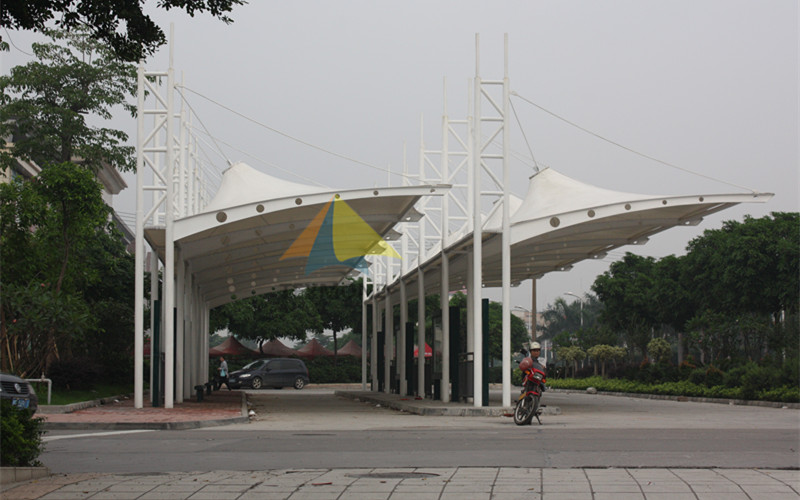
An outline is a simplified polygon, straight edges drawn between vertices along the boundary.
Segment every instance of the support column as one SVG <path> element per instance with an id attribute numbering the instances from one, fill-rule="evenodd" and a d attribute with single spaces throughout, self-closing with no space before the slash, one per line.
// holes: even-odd
<path id="1" fill-rule="evenodd" d="M 424 276 L 424 271 L 420 268 L 418 271 L 418 336 L 417 340 L 418 348 L 417 363 L 418 361 L 417 393 L 419 397 L 425 397 L 425 346 L 426 326 Z"/>
<path id="2" fill-rule="evenodd" d="M 508 58 L 508 35 L 506 34 L 504 39 L 505 45 L 505 73 L 503 83 L 503 156 L 502 162 L 503 180 L 502 242 L 502 317 L 502 407 L 509 407 L 511 403 L 511 355 L 511 296 L 510 292 L 511 280 L 511 252 L 510 248 L 511 242 L 510 219 L 510 185 L 509 152 L 510 130 L 508 124 L 509 97 Z"/>
<path id="3" fill-rule="evenodd" d="M 472 169 L 473 197 L 472 201 L 473 235 L 473 289 L 469 290 L 469 300 L 472 305 L 474 346 L 473 381 L 474 406 L 479 407 L 483 406 L 481 389 L 483 380 L 482 364 L 483 356 L 482 308 L 481 304 L 482 294 L 482 236 L 481 199 L 481 149 L 482 139 L 480 134 L 481 110 L 481 82 L 479 74 L 479 35 L 476 35 L 476 75 L 474 81 L 474 109 L 475 117 L 473 123 L 473 148 L 472 161 L 474 165 Z"/>
<path id="4" fill-rule="evenodd" d="M 160 405 L 160 401 L 154 401 L 153 397 L 154 393 L 153 388 L 155 384 L 159 384 L 161 380 L 155 380 L 153 374 L 153 369 L 156 363 L 160 363 L 160 354 L 162 351 L 162 346 L 160 342 L 156 343 L 153 335 L 156 327 L 156 321 L 155 305 L 159 295 L 159 262 L 158 257 L 154 249 L 151 249 L 150 258 L 151 287 L 150 294 L 150 321 L 151 343 L 150 384 L 150 395 L 151 403 L 156 403 Z"/>
<path id="5" fill-rule="evenodd" d="M 174 184 L 173 179 L 174 163 L 174 149 L 173 145 L 174 137 L 173 125 L 174 119 L 174 71 L 170 56 L 170 66 L 168 71 L 167 96 L 167 117 L 166 130 L 167 140 L 165 174 L 166 183 L 165 228 L 165 259 L 164 266 L 163 299 L 165 307 L 165 381 L 165 408 L 173 408 L 175 399 L 175 330 L 174 325 L 175 289 L 175 273 L 174 220 Z"/>
<path id="6" fill-rule="evenodd" d="M 450 402 L 451 398 L 450 393 L 450 364 L 452 360 L 450 358 L 450 325 L 449 302 L 449 258 L 447 254 L 442 252 L 442 272 L 440 298 L 441 299 L 442 333 L 442 370 L 441 389 L 440 391 L 442 402 Z"/>
<path id="7" fill-rule="evenodd" d="M 178 251 L 176 299 L 176 311 L 175 315 L 176 321 L 176 346 L 175 373 L 176 377 L 175 384 L 175 400 L 180 403 L 184 401 L 184 385 L 185 333 L 184 325 L 185 289 L 185 266 Z M 191 394 L 190 390 L 187 394 Z"/>
<path id="8" fill-rule="evenodd" d="M 377 300 L 375 296 L 375 285 L 373 285 L 372 312 L 372 320 L 373 328 L 370 351 L 370 361 L 371 365 L 370 369 L 371 377 L 371 391 L 377 391 L 378 387 L 377 356 L 378 344 L 377 340 L 378 324 L 378 319 L 379 313 L 377 305 Z"/>
<path id="9" fill-rule="evenodd" d="M 393 341 L 394 337 L 393 324 L 393 315 L 390 290 L 388 286 L 384 288 L 385 292 L 385 310 L 384 333 L 384 382 L 384 393 L 391 394 L 391 363 L 393 352 Z"/>
<path id="10" fill-rule="evenodd" d="M 400 394 L 404 396 L 407 395 L 408 385 L 406 365 L 406 325 L 408 322 L 408 313 L 407 294 L 405 281 L 400 279 L 400 319 L 399 338 L 397 348 L 397 363 L 400 376 Z"/>
<path id="11" fill-rule="evenodd" d="M 362 281 L 362 343 L 361 341 L 362 349 L 361 362 L 362 384 L 362 391 L 367 391 L 367 368 L 368 370 L 367 361 L 367 343 L 368 333 L 367 316 L 366 292 L 367 288 L 366 277 Z"/>
<path id="12" fill-rule="evenodd" d="M 143 153 L 144 119 L 144 68 L 140 63 L 137 72 L 138 83 L 137 98 L 138 108 L 137 123 L 136 200 L 135 249 L 135 298 L 134 317 L 135 321 L 134 338 L 134 407 L 138 409 L 143 408 L 143 381 L 144 311 L 144 204 L 143 187 L 144 166 Z"/>

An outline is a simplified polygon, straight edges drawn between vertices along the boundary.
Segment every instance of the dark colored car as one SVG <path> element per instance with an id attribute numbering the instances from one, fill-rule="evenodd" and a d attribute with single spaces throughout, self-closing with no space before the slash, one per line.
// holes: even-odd
<path id="1" fill-rule="evenodd" d="M 10 400 L 11 404 L 20 408 L 28 409 L 34 412 L 38 409 L 38 398 L 31 384 L 23 379 L 10 374 L 0 373 L 0 398 Z"/>
<path id="2" fill-rule="evenodd" d="M 265 387 L 280 388 L 290 386 L 300 391 L 309 382 L 308 369 L 302 360 L 291 358 L 274 358 L 258 360 L 250 363 L 241 369 L 230 373 L 228 380 L 231 388 L 249 387 L 255 389 Z"/>

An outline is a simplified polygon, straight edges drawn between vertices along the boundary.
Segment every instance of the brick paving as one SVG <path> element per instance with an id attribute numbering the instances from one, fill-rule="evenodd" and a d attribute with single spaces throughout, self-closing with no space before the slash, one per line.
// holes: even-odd
<path id="1" fill-rule="evenodd" d="M 45 419 L 45 429 L 67 428 L 77 428 L 81 425 L 94 424 L 106 424 L 119 426 L 143 424 L 154 426 L 161 424 L 195 424 L 202 427 L 203 423 L 220 422 L 228 423 L 237 419 L 246 421 L 246 414 L 243 414 L 244 402 L 244 394 L 240 391 L 214 391 L 211 395 L 205 396 L 203 402 L 197 402 L 193 399 L 185 399 L 183 403 L 175 404 L 173 408 L 153 407 L 145 397 L 145 406 L 140 409 L 134 408 L 133 398 L 122 398 L 113 402 L 68 413 L 36 414 Z"/>

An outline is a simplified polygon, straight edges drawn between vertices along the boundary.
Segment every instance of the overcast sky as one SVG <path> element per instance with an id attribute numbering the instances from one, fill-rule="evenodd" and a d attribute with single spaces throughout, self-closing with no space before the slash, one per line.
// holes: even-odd
<path id="1" fill-rule="evenodd" d="M 587 293 L 595 277 L 626 250 L 655 257 L 685 253 L 686 243 L 707 229 L 719 228 L 722 221 L 798 209 L 798 4 L 797 0 L 575 1 L 309 1 L 256 1 L 234 10 L 230 26 L 206 16 L 191 18 L 181 12 L 164 13 L 147 4 L 166 33 L 174 22 L 174 67 L 191 89 L 268 126 L 328 150 L 381 168 L 402 169 L 405 146 L 411 171 L 418 169 L 421 116 L 427 148 L 439 149 L 444 81 L 446 77 L 450 119 L 466 118 L 468 81 L 476 74 L 475 34 L 480 34 L 480 73 L 486 80 L 503 78 L 503 34 L 509 34 L 509 77 L 512 91 L 568 120 L 635 151 L 728 184 L 682 172 L 622 149 L 568 124 L 517 98 L 512 101 L 537 161 L 577 180 L 610 189 L 653 194 L 693 194 L 747 192 L 730 184 L 776 195 L 768 204 L 746 204 L 710 217 L 697 227 L 673 229 L 655 237 L 645 246 L 625 247 L 602 261 L 577 264 L 570 273 L 552 273 L 539 280 L 537 305 L 541 309 L 566 292 Z M 190 92 L 187 99 L 211 134 L 252 156 L 223 147 L 228 159 L 245 161 L 259 170 L 297 182 L 307 179 L 336 188 L 386 185 L 388 174 L 302 145 L 252 123 Z M 11 32 L 12 51 L 2 55 L 2 72 L 27 60 L 33 35 Z M 514 193 L 523 198 L 532 169 L 529 161 L 512 161 Z M 513 121 L 512 150 L 530 157 L 519 126 Z M 530 308 L 530 281 L 513 293 L 514 305 Z M 167 69 L 167 47 L 145 64 L 149 70 Z M 133 134 L 135 122 L 121 112 L 113 124 Z M 134 212 L 132 188 L 117 204 L 117 210 Z M 226 164 L 209 145 L 205 148 L 219 172 Z M 392 176 L 392 185 L 400 185 L 400 177 Z"/>

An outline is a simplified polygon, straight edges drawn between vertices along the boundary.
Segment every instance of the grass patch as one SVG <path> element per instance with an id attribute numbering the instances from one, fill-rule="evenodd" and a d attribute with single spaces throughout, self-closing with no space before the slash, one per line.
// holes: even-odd
<path id="1" fill-rule="evenodd" d="M 95 400 L 101 398 L 129 394 L 133 392 L 133 384 L 109 384 L 107 385 L 97 385 L 93 390 L 69 390 L 53 388 L 51 396 L 51 405 L 64 405 L 87 401 Z M 47 384 L 31 382 L 39 399 L 39 405 L 47 405 Z"/>

